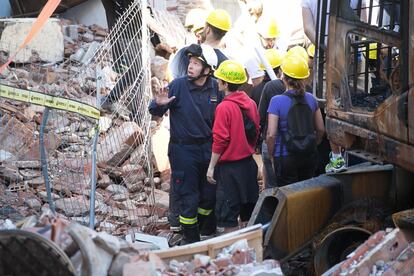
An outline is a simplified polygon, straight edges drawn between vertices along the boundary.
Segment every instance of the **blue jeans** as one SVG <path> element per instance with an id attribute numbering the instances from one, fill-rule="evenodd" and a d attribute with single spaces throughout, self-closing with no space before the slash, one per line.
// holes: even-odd
<path id="1" fill-rule="evenodd" d="M 277 187 L 277 180 L 272 163 L 271 159 L 269 157 L 267 144 L 263 141 L 262 146 L 262 153 L 261 151 L 262 157 L 263 165 L 265 177 L 265 188 L 270 188 Z"/>

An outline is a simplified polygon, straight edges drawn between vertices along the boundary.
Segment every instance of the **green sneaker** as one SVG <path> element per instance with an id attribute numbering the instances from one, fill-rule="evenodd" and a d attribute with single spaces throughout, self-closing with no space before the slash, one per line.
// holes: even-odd
<path id="1" fill-rule="evenodd" d="M 344 158 L 341 156 L 342 157 L 334 158 L 330 158 L 330 162 L 326 165 L 325 169 L 326 173 L 338 173 L 346 170 L 346 166 Z"/>

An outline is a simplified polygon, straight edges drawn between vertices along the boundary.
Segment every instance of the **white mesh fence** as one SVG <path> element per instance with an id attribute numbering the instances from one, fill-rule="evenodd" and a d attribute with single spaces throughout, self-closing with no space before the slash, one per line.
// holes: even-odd
<path id="1" fill-rule="evenodd" d="M 88 224 L 92 221 L 97 230 L 102 230 L 117 234 L 125 234 L 133 230 L 140 230 L 159 219 L 153 205 L 155 200 L 152 179 L 150 132 L 151 117 L 148 112 L 148 105 L 151 98 L 148 50 L 149 39 L 145 22 L 142 17 L 141 1 L 134 1 L 119 19 L 114 27 L 103 41 L 89 41 L 81 50 L 77 49 L 74 54 L 59 61 L 48 64 L 43 61 L 30 59 L 25 63 L 13 64 L 8 70 L 9 75 L 0 77 L 0 83 L 13 87 L 42 92 L 93 106 L 101 110 L 100 121 L 82 114 L 50 108 L 47 124 L 44 125 L 45 145 L 53 142 L 53 147 L 46 146 L 47 167 L 52 199 L 57 212 L 77 221 Z M 30 158 L 26 151 L 30 141 L 37 141 L 45 114 L 44 107 L 0 97 L 0 136 L 5 138 L 0 140 L 0 180 L 2 197 L 0 213 L 3 219 L 12 217 L 13 212 L 18 217 L 39 213 L 48 201 L 44 177 L 41 173 L 41 160 L 38 143 L 31 146 L 36 155 L 32 157 L 33 164 L 17 164 L 21 166 L 34 166 L 35 168 L 17 168 L 15 162 Z M 16 169 L 12 178 L 7 175 L 11 167 Z M 34 176 L 21 176 L 23 169 Z M 28 184 L 28 180 L 34 179 L 37 184 Z M 14 145 L 9 141 L 13 140 L 20 141 Z M 30 112 L 27 118 L 21 115 Z M 93 155 L 96 147 L 96 159 Z M 26 131 L 21 136 L 21 129 Z M 96 193 L 91 193 L 96 186 Z M 22 74 L 19 78 L 12 76 Z M 11 148 L 16 149 L 13 154 Z M 25 199 L 34 198 L 30 201 Z"/>

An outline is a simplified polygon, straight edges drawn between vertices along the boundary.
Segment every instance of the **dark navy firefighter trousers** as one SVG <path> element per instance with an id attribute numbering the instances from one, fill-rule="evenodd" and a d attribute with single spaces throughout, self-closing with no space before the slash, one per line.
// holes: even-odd
<path id="1" fill-rule="evenodd" d="M 180 205 L 180 211 L 179 220 L 181 225 L 193 225 L 198 223 L 198 214 L 208 216 L 213 210 L 215 203 L 216 186 L 207 181 L 206 175 L 211 155 L 211 150 L 212 146 L 211 142 L 207 142 L 198 144 L 189 144 L 175 143 L 170 140 L 168 154 L 171 167 L 171 191 L 175 196 Z"/>

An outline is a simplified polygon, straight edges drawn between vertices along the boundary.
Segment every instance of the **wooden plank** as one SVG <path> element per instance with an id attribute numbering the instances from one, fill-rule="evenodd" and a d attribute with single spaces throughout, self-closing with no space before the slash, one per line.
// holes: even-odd
<path id="1" fill-rule="evenodd" d="M 247 239 L 249 247 L 254 248 L 257 256 L 257 261 L 262 261 L 263 257 L 263 251 L 262 247 L 263 233 L 261 229 L 259 229 L 252 232 L 247 233 L 228 239 L 215 243 L 210 244 L 209 247 L 209 253 L 211 252 L 213 253 L 208 255 L 213 258 L 215 258 L 220 251 L 224 248 L 229 246 L 238 241 L 243 239 Z"/>
<path id="2" fill-rule="evenodd" d="M 239 240 L 246 239 L 248 242 L 249 246 L 255 249 L 257 257 L 257 261 L 262 261 L 263 257 L 263 250 L 262 246 L 263 234 L 261 227 L 254 226 L 251 231 L 245 232 L 244 229 L 218 237 L 184 246 L 176 247 L 164 250 L 158 250 L 153 252 L 166 262 L 172 259 L 175 259 L 179 261 L 188 261 L 192 259 L 195 254 L 201 254 L 208 255 L 212 258 L 215 258 L 220 251 L 224 248 L 231 245 Z"/>

